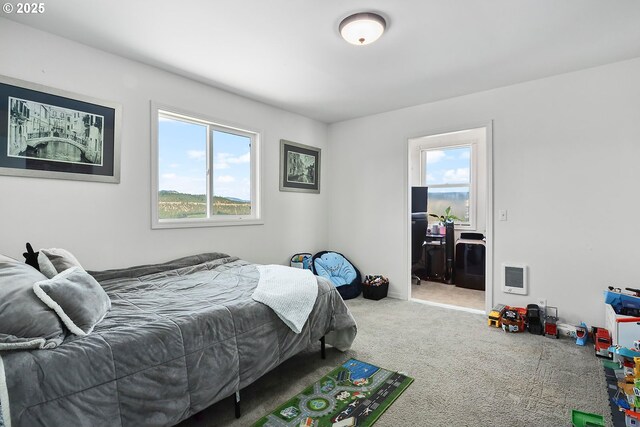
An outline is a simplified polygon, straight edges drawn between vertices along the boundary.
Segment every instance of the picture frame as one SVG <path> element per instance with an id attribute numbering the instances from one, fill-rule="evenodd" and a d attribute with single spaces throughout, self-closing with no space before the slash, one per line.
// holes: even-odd
<path id="1" fill-rule="evenodd" d="M 122 107 L 118 104 L 0 75 L 0 175 L 5 175 L 114 183 L 120 183 L 120 128 Z"/>
<path id="2" fill-rule="evenodd" d="M 321 149 L 314 147 L 282 139 L 280 141 L 280 191 L 302 192 L 313 193 L 320 193 Z"/>

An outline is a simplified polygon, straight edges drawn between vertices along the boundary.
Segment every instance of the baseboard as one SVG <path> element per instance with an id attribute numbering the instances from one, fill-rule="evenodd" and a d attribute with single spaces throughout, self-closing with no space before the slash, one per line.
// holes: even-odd
<path id="1" fill-rule="evenodd" d="M 388 292 L 388 293 L 387 297 L 391 298 L 396 299 L 406 300 L 406 297 L 403 297 L 400 293 L 394 292 Z"/>
<path id="2" fill-rule="evenodd" d="M 475 314 L 486 315 L 486 311 L 482 310 L 471 308 L 456 306 L 448 304 L 441 303 L 423 300 L 415 298 L 412 298 L 410 301 L 432 306 L 461 311 L 467 312 Z"/>

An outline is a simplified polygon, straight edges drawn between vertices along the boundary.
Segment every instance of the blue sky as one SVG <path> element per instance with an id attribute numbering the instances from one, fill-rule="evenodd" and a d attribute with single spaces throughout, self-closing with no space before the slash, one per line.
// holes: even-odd
<path id="1" fill-rule="evenodd" d="M 470 157 L 471 151 L 470 147 L 461 147 L 442 150 L 430 150 L 426 151 L 426 185 L 430 186 L 438 184 L 446 184 L 469 183 L 470 171 Z M 441 191 L 450 191 L 443 188 Z"/>
<path id="2" fill-rule="evenodd" d="M 159 190 L 170 190 L 192 194 L 206 194 L 206 126 L 167 118 L 161 118 L 158 125 L 159 129 Z M 245 200 L 250 200 L 250 138 L 218 131 L 213 131 L 214 177 L 214 195 L 232 197 Z"/>

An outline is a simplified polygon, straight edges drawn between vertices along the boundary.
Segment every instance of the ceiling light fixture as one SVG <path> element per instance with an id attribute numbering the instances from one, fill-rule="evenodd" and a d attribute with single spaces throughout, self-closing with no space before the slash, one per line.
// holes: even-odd
<path id="1" fill-rule="evenodd" d="M 373 13 L 358 13 L 347 17 L 339 24 L 339 31 L 342 37 L 348 42 L 355 45 L 366 45 L 374 42 L 382 35 L 386 27 L 386 22 L 384 18 L 377 14 Z"/>

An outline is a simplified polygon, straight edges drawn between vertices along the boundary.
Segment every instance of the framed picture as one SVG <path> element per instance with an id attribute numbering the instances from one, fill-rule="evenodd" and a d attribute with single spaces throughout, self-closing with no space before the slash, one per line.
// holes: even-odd
<path id="1" fill-rule="evenodd" d="M 121 109 L 119 105 L 7 77 L 0 76 L 0 175 L 10 175 L 119 183 L 120 177 L 120 131 Z"/>
<path id="2" fill-rule="evenodd" d="M 320 193 L 320 159 L 321 149 L 285 140 L 280 140 L 280 191 L 308 192 L 315 193 Z"/>

